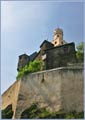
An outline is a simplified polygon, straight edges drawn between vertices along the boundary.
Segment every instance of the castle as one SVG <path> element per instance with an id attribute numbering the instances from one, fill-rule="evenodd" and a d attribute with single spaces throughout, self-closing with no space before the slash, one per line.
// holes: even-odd
<path id="1" fill-rule="evenodd" d="M 46 40 L 45 39 L 41 45 L 40 44 L 40 49 L 38 53 L 36 52 L 35 51 L 32 55 L 28 56 L 27 54 L 23 54 L 19 56 L 19 60 L 17 69 L 18 71 L 22 69 L 27 63 L 28 65 L 30 61 L 37 60 L 43 60 L 44 65 L 43 66 L 43 70 L 52 69 L 58 67 L 66 66 L 70 63 L 75 63 L 76 61 L 76 57 L 75 44 L 73 43 L 68 43 L 64 40 L 63 39 L 63 30 L 59 28 L 58 28 L 54 30 L 54 33 L 52 42 L 50 42 Z"/>
<path id="2" fill-rule="evenodd" d="M 43 71 L 41 71 L 33 73 L 29 73 L 20 78 L 14 83 L 3 93 L 2 98 L 2 118 L 6 118 L 5 119 L 9 118 L 16 119 L 20 119 L 25 118 L 25 119 L 29 118 L 29 108 L 35 103 L 37 103 L 38 108 L 42 109 L 43 108 L 47 108 L 45 109 L 51 112 L 54 112 L 62 110 L 65 113 L 69 113 L 75 111 L 79 113 L 84 111 L 84 73 L 83 68 L 84 67 L 73 64 L 77 62 L 76 56 L 75 45 L 74 43 L 68 43 L 63 40 L 63 30 L 59 28 L 54 30 L 54 37 L 52 41 L 52 42 L 45 40 L 43 42 L 40 46 L 40 49 L 38 53 L 36 52 L 29 56 L 27 54 L 23 54 L 19 56 L 19 60 L 17 70 L 20 71 L 27 63 L 28 65 L 30 61 L 37 60 L 43 60 L 44 64 L 43 69 Z M 71 65 L 73 66 L 69 66 L 69 64 Z"/>

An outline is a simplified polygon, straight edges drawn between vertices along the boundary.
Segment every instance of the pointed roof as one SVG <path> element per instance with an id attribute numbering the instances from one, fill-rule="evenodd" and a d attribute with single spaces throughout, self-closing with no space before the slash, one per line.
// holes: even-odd
<path id="1" fill-rule="evenodd" d="M 35 52 L 31 54 L 30 57 L 30 61 L 32 61 L 35 57 L 37 54 L 37 52 Z"/>
<path id="2" fill-rule="evenodd" d="M 52 43 L 46 40 L 44 40 L 40 46 L 40 49 L 43 45 L 43 44 L 47 43 L 46 44 L 54 45 Z"/>
<path id="3" fill-rule="evenodd" d="M 24 54 L 18 56 L 20 57 L 24 56 L 29 57 L 28 55 L 24 53 Z"/>

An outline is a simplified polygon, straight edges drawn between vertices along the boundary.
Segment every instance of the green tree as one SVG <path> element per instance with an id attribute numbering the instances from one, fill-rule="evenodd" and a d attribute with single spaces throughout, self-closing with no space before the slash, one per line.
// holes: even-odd
<path id="1" fill-rule="evenodd" d="M 76 57 L 77 55 L 78 62 L 83 62 L 84 60 L 84 42 L 82 42 L 76 47 L 77 49 L 77 50 Z"/>

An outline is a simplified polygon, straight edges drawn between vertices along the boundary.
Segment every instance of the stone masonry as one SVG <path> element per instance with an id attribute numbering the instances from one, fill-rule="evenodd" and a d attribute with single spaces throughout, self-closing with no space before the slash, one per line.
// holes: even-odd
<path id="1" fill-rule="evenodd" d="M 46 109 L 47 109 L 54 112 L 55 111 L 57 111 L 61 109 L 65 112 L 74 111 L 74 110 L 78 112 L 84 111 L 84 81 L 83 68 L 81 67 L 77 67 L 71 66 L 73 67 L 62 67 L 55 69 L 38 72 L 36 73 L 32 73 L 25 76 L 14 83 L 2 96 L 2 109 L 5 109 L 8 105 L 12 104 L 12 108 L 14 113 L 12 118 L 17 119 L 19 119 L 21 116 L 22 112 L 26 110 L 28 108 L 34 103 L 38 103 L 38 106 L 41 108 L 46 107 Z"/>

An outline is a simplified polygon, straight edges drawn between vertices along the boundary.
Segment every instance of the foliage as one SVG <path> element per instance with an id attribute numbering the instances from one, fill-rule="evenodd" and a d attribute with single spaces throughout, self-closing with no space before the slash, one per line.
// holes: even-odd
<path id="1" fill-rule="evenodd" d="M 84 43 L 82 41 L 77 47 L 77 51 L 76 55 L 79 62 L 83 62 L 84 60 Z"/>
<path id="2" fill-rule="evenodd" d="M 23 76 L 28 73 L 36 72 L 42 70 L 43 62 L 38 60 L 34 60 L 34 61 L 29 63 L 29 66 L 28 64 L 23 68 L 19 71 L 17 77 L 16 76 L 17 79 Z"/>
<path id="3" fill-rule="evenodd" d="M 8 107 L 3 110 L 2 111 L 2 119 L 11 119 L 13 115 L 12 106 L 13 105 L 8 105 L 10 106 L 6 106 Z"/>
<path id="4" fill-rule="evenodd" d="M 56 112 L 51 112 L 47 110 L 45 109 L 47 108 L 38 108 L 38 105 L 35 103 L 33 103 L 29 108 L 22 112 L 21 117 L 21 119 L 30 119 L 28 118 L 33 119 L 33 118 L 40 119 L 48 119 L 46 118 L 51 119 L 56 118 L 54 119 L 59 118 L 63 119 L 61 118 L 67 119 L 69 119 L 72 118 L 70 119 L 75 118 L 76 119 L 81 118 L 79 119 L 84 118 L 84 112 L 77 113 L 76 111 L 71 112 L 69 113 L 65 113 L 61 110 Z M 13 115 L 12 106 L 13 105 L 9 105 L 8 107 L 7 105 L 7 108 L 3 110 L 2 111 L 2 119 L 11 119 Z"/>
<path id="5" fill-rule="evenodd" d="M 47 108 L 38 108 L 37 104 L 35 104 L 33 103 L 32 105 L 21 114 L 21 119 L 30 119 L 28 118 L 33 119 L 33 118 L 40 119 L 44 119 L 49 118 L 47 119 L 60 118 L 62 119 L 63 117 L 64 119 L 69 118 L 67 119 L 72 118 L 84 118 L 84 112 L 78 113 L 75 111 L 69 113 L 65 113 L 61 110 L 57 112 L 53 112 L 53 113 L 47 110 L 45 109 Z"/>
<path id="6" fill-rule="evenodd" d="M 84 118 L 84 112 L 77 113 L 76 111 L 73 111 L 67 114 L 66 115 L 65 117 L 69 119 L 72 118 L 76 118 L 76 119 L 80 118 Z"/>

